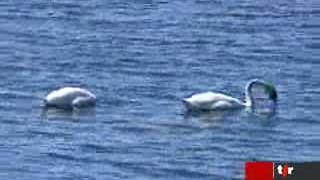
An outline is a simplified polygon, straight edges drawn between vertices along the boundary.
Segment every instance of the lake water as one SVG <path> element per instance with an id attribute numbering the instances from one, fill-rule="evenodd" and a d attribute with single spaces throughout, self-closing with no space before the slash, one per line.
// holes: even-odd
<path id="1" fill-rule="evenodd" d="M 105 180 L 124 179 L 148 180 L 189 179 L 243 179 L 245 161 L 259 160 L 278 161 L 320 161 L 320 4 L 315 0 L 302 1 L 248 0 L 194 0 L 182 1 L 154 0 L 128 1 L 120 0 L 100 1 L 96 0 L 84 1 L 59 0 L 43 1 L 32 0 L 28 1 L 11 0 L 0 2 L 0 92 L 1 96 L 0 107 L 1 122 L 0 131 L 0 179 L 22 179 L 26 180 L 43 179 Z M 181 99 L 194 93 L 212 90 L 223 92 L 242 99 L 245 85 L 252 78 L 259 78 L 274 83 L 280 96 L 275 113 L 251 112 L 244 110 L 233 112 L 216 112 L 194 115 L 186 114 Z M 63 86 L 78 86 L 87 88 L 98 96 L 97 108 L 71 112 L 52 110 L 44 111 L 42 99 L 48 92 Z"/>

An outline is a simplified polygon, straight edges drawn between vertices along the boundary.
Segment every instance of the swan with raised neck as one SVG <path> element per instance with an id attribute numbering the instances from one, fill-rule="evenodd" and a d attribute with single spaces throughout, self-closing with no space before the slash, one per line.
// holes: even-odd
<path id="1" fill-rule="evenodd" d="M 230 109 L 246 107 L 251 107 L 255 104 L 254 103 L 252 92 L 252 87 L 257 84 L 262 86 L 269 97 L 272 101 L 276 102 L 277 100 L 277 93 L 274 87 L 269 83 L 257 79 L 253 79 L 246 84 L 245 89 L 245 100 L 243 101 L 225 94 L 214 92 L 207 92 L 203 93 L 195 94 L 190 97 L 183 99 L 183 102 L 188 110 L 205 110 L 226 109 Z"/>

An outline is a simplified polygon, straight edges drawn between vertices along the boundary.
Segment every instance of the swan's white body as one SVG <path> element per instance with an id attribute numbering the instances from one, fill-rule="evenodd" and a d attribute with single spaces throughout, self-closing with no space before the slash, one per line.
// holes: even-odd
<path id="1" fill-rule="evenodd" d="M 245 106 L 246 106 L 246 104 L 240 101 L 240 100 L 224 94 L 212 92 L 206 92 L 204 93 L 196 94 L 190 97 L 183 100 L 184 104 L 186 105 L 187 109 L 194 110 L 207 110 L 220 109 L 224 109 L 239 108 Z"/>
<path id="2" fill-rule="evenodd" d="M 260 81 L 255 79 L 247 83 L 245 90 L 245 100 L 244 102 L 238 99 L 224 94 L 213 92 L 208 92 L 192 95 L 191 97 L 183 99 L 183 102 L 188 110 L 206 110 L 227 109 L 231 109 L 247 107 L 251 107 L 253 104 L 253 98 L 251 94 L 251 89 L 254 83 L 255 84 L 259 84 L 265 86 L 267 90 L 271 93 L 275 93 L 272 98 L 276 99 L 277 97 L 275 89 L 270 85 L 265 83 L 266 82 Z"/>
<path id="3" fill-rule="evenodd" d="M 46 106 L 50 107 L 65 108 L 77 108 L 91 106 L 95 105 L 96 101 L 96 96 L 92 93 L 85 89 L 73 87 L 66 87 L 53 91 L 47 95 L 45 99 L 44 99 Z"/>

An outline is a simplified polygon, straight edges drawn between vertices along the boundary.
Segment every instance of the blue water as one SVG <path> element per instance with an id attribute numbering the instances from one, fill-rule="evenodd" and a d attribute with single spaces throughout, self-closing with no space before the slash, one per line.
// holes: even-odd
<path id="1" fill-rule="evenodd" d="M 22 179 L 26 180 L 43 179 L 101 180 L 126 179 L 146 180 L 153 179 L 165 180 L 172 179 L 242 179 L 245 161 L 253 160 L 288 161 L 309 161 L 320 160 L 320 15 L 320 4 L 315 0 L 302 1 L 248 0 L 196 0 L 182 1 L 154 0 L 134 1 L 130 0 L 90 1 L 53 0 L 49 1 L 24 1 L 13 0 L 0 2 L 0 118 L 0 179 Z M 231 112 L 215 112 L 198 115 L 186 114 L 180 100 L 193 93 L 210 90 L 221 91 L 242 99 L 244 86 L 251 78 L 259 78 L 272 82 L 279 92 L 278 109 L 272 114 L 243 111 Z M 41 99 L 52 90 L 64 86 L 78 86 L 87 88 L 98 96 L 97 108 L 71 112 L 52 110 L 44 111 Z"/>

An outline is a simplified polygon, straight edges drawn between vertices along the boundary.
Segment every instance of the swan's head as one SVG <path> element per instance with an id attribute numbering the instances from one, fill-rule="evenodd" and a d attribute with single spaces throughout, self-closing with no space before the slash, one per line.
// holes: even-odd
<path id="1" fill-rule="evenodd" d="M 277 93 L 276 89 L 275 88 L 272 84 L 266 83 L 265 84 L 265 90 L 268 94 L 271 100 L 276 101 L 277 101 L 278 96 Z"/>
<path id="2" fill-rule="evenodd" d="M 256 79 L 249 81 L 246 87 L 250 94 L 251 94 L 252 90 L 252 87 L 256 85 L 263 87 L 264 91 L 272 101 L 276 102 L 278 97 L 276 89 L 272 84 L 267 82 Z"/>

